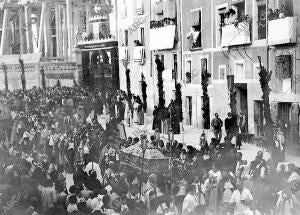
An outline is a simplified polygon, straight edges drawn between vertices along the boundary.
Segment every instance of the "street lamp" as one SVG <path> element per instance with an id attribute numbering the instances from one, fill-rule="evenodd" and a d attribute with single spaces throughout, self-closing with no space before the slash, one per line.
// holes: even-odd
<path id="1" fill-rule="evenodd" d="M 171 173 L 170 171 L 171 174 L 170 183 L 171 194 L 172 196 L 173 180 L 173 176 L 172 178 L 173 172 L 173 145 L 174 137 L 174 133 L 171 127 L 169 130 L 168 138 L 170 143 L 171 148 L 170 146 L 170 155 L 171 153 L 170 162 L 170 169 Z"/>
<path id="2" fill-rule="evenodd" d="M 147 141 L 147 137 L 146 135 L 142 135 L 141 138 L 141 146 L 143 154 L 142 157 L 142 167 L 141 174 L 142 172 L 141 179 L 141 185 L 140 190 L 142 195 L 142 186 L 143 178 L 142 178 L 144 174 L 144 163 L 145 153 L 147 149 L 148 146 Z"/>

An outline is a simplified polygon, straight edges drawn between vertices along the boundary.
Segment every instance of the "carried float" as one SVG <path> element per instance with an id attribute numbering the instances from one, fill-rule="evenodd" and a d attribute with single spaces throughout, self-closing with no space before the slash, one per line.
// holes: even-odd
<path id="1" fill-rule="evenodd" d="M 121 165 L 138 170 L 138 171 L 142 171 L 147 174 L 150 173 L 155 173 L 168 171 L 169 167 L 169 158 L 163 155 L 159 149 L 147 147 L 143 150 L 142 143 L 139 142 L 120 151 L 120 157 Z"/>

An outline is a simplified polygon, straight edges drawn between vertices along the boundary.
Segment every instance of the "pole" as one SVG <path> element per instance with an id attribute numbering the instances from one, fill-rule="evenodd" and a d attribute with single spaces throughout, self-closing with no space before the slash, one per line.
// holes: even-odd
<path id="1" fill-rule="evenodd" d="M 268 73 L 269 71 L 269 43 L 268 38 L 269 40 L 268 35 L 269 24 L 268 21 L 268 17 L 269 13 L 268 15 L 269 7 L 269 0 L 266 0 L 266 32 L 267 48 L 267 69 L 266 67 Z"/>

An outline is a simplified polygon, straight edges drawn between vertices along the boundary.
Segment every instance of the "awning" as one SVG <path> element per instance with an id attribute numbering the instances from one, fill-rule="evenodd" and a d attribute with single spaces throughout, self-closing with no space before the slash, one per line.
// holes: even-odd
<path id="1" fill-rule="evenodd" d="M 174 25 L 169 25 L 169 26 L 157 28 L 150 29 L 150 50 L 158 50 L 171 49 L 174 47 L 174 43 L 176 26 Z"/>

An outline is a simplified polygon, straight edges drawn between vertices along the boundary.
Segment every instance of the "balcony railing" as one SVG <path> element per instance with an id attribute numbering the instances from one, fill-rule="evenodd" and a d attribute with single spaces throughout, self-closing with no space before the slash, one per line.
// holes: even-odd
<path id="1" fill-rule="evenodd" d="M 243 22 L 242 22 L 226 25 L 221 28 L 222 30 L 221 46 L 223 47 L 239 45 L 249 44 L 251 43 L 251 39 L 250 34 L 251 36 L 250 22 L 245 21 Z"/>
<path id="2" fill-rule="evenodd" d="M 135 46 L 134 49 L 133 58 L 134 62 L 137 62 L 142 65 L 145 63 L 145 47 L 143 46 Z"/>
<path id="3" fill-rule="evenodd" d="M 129 56 L 128 47 L 126 46 L 122 46 L 120 47 L 119 48 L 119 60 L 122 61 L 127 61 L 129 60 Z"/>
<path id="4" fill-rule="evenodd" d="M 167 26 L 172 25 L 176 25 L 176 18 L 165 18 L 161 20 L 155 21 L 156 20 L 152 20 L 150 23 L 150 27 L 151 29 L 154 28 L 158 28 Z"/>
<path id="5" fill-rule="evenodd" d="M 296 43 L 297 41 L 296 37 L 296 33 L 297 17 L 284 17 L 286 18 L 281 18 L 268 21 L 268 45 L 278 45 L 283 44 Z"/>

